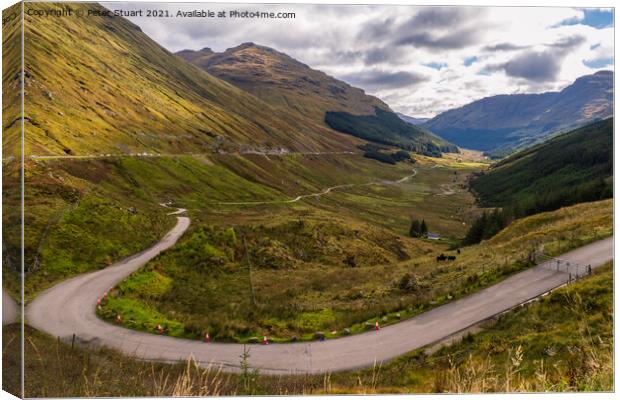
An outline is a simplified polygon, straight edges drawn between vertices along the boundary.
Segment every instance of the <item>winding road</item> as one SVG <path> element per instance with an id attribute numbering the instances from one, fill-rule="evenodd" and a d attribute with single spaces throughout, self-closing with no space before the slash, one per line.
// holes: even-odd
<path id="1" fill-rule="evenodd" d="M 304 195 L 300 195 L 294 198 L 282 200 L 258 201 L 236 202 L 216 202 L 210 204 L 229 205 L 257 205 L 276 204 L 295 203 L 305 198 L 318 197 L 328 194 L 334 190 L 353 187 L 360 187 L 374 185 L 395 185 L 403 183 L 417 175 L 417 169 L 412 169 L 413 173 L 397 180 L 377 180 L 359 184 L 345 184 L 329 187 L 319 192 Z"/>
<path id="2" fill-rule="evenodd" d="M 29 155 L 28 158 L 32 160 L 71 160 L 117 158 L 132 157 L 136 158 L 169 157 L 197 156 L 214 155 L 251 155 L 274 156 L 299 155 L 354 155 L 359 153 L 352 151 L 334 151 L 330 152 L 326 151 L 290 151 L 284 150 L 261 151 L 259 150 L 246 150 L 234 152 L 217 152 L 195 153 L 157 153 L 145 152 L 118 153 L 71 155 Z M 2 159 L 3 162 L 9 162 L 17 160 L 13 155 Z"/>
<path id="3" fill-rule="evenodd" d="M 308 342 L 262 345 L 246 345 L 250 352 L 249 362 L 251 366 L 269 374 L 312 374 L 361 368 L 392 359 L 402 354 L 435 342 L 534 298 L 566 283 L 568 276 L 567 272 L 555 271 L 553 260 L 512 276 L 499 283 L 467 297 L 434 309 L 412 318 L 376 331 L 320 342 Z M 191 220 L 184 216 L 177 216 L 177 224 L 159 243 L 144 251 L 104 269 L 72 278 L 57 285 L 40 294 L 26 309 L 26 320 L 31 326 L 68 341 L 75 334 L 78 341 L 84 344 L 114 348 L 134 357 L 152 361 L 174 362 L 186 360 L 191 357 L 204 366 L 211 364 L 221 366 L 223 370 L 238 371 L 240 357 L 246 347 L 242 344 L 208 343 L 140 332 L 105 322 L 97 317 L 95 312 L 97 299 L 106 291 L 176 242 L 189 226 Z M 577 249 L 560 256 L 562 260 L 591 265 L 594 269 L 613 258 L 613 238 L 608 238 Z"/>

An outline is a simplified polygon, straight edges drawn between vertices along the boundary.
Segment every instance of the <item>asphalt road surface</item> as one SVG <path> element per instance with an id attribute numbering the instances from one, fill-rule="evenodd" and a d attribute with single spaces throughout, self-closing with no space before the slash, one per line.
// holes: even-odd
<path id="1" fill-rule="evenodd" d="M 263 373 L 280 374 L 303 374 L 356 369 L 387 361 L 405 353 L 437 341 L 566 283 L 569 274 L 554 269 L 552 261 L 516 274 L 493 286 L 467 297 L 434 309 L 415 317 L 381 329 L 347 337 L 325 341 L 262 345 L 249 345 L 249 364 Z M 238 371 L 240 356 L 244 351 L 243 344 L 207 343 L 135 331 L 102 321 L 95 315 L 96 301 L 103 293 L 165 249 L 173 245 L 188 227 L 190 220 L 179 215 L 177 224 L 158 244 L 139 254 L 102 270 L 76 277 L 54 286 L 37 297 L 26 309 L 26 317 L 29 324 L 52 335 L 69 341 L 74 333 L 79 343 L 115 348 L 131 356 L 149 360 L 172 362 L 186 360 L 191 357 L 204 366 L 213 364 L 227 370 Z M 562 259 L 598 267 L 613 258 L 613 238 L 608 238 L 561 255 Z"/>
<path id="2" fill-rule="evenodd" d="M 9 324 L 16 321 L 19 313 L 19 307 L 13 299 L 6 293 L 4 289 L 2 289 L 2 325 Z"/>

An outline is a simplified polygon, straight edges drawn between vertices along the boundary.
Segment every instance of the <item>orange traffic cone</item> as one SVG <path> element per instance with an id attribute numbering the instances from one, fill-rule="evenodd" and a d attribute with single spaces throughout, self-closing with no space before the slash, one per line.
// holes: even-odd
<path id="1" fill-rule="evenodd" d="M 208 331 L 205 335 L 204 339 L 206 343 L 209 343 L 210 341 L 210 337 Z"/>
<path id="2" fill-rule="evenodd" d="M 268 337 L 266 336 L 264 336 L 262 344 L 264 345 L 268 345 L 269 344 Z"/>
<path id="3" fill-rule="evenodd" d="M 380 330 L 380 326 L 378 321 L 376 321 L 375 328 L 376 331 L 379 331 Z"/>

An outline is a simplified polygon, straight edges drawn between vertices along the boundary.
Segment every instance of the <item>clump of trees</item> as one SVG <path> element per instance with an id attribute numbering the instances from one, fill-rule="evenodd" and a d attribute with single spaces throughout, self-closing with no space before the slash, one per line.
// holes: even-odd
<path id="1" fill-rule="evenodd" d="M 419 237 L 424 237 L 426 236 L 428 232 L 428 228 L 426 223 L 424 219 L 421 220 L 413 219 L 411 223 L 409 234 L 412 237 L 421 238 Z"/>
<path id="2" fill-rule="evenodd" d="M 479 243 L 483 240 L 489 239 L 509 224 L 512 219 L 507 210 L 496 210 L 489 212 L 485 212 L 473 222 L 463 241 L 463 245 L 469 245 Z"/>
<path id="3" fill-rule="evenodd" d="M 385 163 L 394 165 L 397 162 L 388 154 L 377 151 L 366 151 L 363 155 L 364 157 L 376 160 Z"/>
<path id="4" fill-rule="evenodd" d="M 458 147 L 440 140 L 422 127 L 409 124 L 399 118 L 395 113 L 376 107 L 374 115 L 367 115 L 359 116 L 344 112 L 325 112 L 325 122 L 333 129 L 379 144 L 398 147 L 404 150 L 435 157 L 442 157 L 442 152 L 453 152 L 458 153 Z"/>
<path id="5" fill-rule="evenodd" d="M 406 161 L 411 160 L 411 157 L 409 152 L 403 150 L 399 150 L 389 155 L 396 162 Z"/>
<path id="6" fill-rule="evenodd" d="M 394 165 L 398 162 L 407 161 L 414 162 L 409 152 L 404 150 L 399 150 L 395 152 L 391 153 L 387 153 L 388 148 L 370 143 L 359 146 L 360 149 L 364 150 L 364 157 L 374 159 L 386 163 Z"/>
<path id="7" fill-rule="evenodd" d="M 463 241 L 464 245 L 476 244 L 492 237 L 515 220 L 521 218 L 544 212 L 556 210 L 560 208 L 584 202 L 601 200 L 613 197 L 613 187 L 611 181 L 600 178 L 592 181 L 561 190 L 549 191 L 515 200 L 510 206 L 484 213 L 473 222 Z"/>

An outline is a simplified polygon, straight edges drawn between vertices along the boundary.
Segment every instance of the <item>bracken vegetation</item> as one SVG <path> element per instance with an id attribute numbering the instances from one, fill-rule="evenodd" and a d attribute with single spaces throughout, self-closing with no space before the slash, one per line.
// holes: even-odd
<path id="1" fill-rule="evenodd" d="M 334 221 L 322 222 L 308 219 L 262 226 L 227 229 L 204 226 L 197 227 L 176 246 L 152 261 L 117 287 L 105 304 L 100 316 L 111 320 L 119 313 L 126 316 L 124 323 L 131 328 L 154 332 L 158 323 L 166 326 L 168 335 L 200 339 L 207 331 L 214 340 L 246 342 L 266 334 L 275 341 L 313 340 L 319 330 L 328 338 L 364 331 L 378 320 L 384 325 L 415 315 L 479 290 L 531 265 L 528 254 L 541 243 L 549 254 L 558 254 L 611 235 L 611 200 L 575 206 L 518 220 L 492 239 L 480 245 L 461 249 L 458 254 L 417 239 L 405 239 L 366 225 L 353 226 Z M 440 251 L 449 261 L 439 259 Z"/>
<path id="2" fill-rule="evenodd" d="M 437 196 L 433 183 L 463 185 L 469 171 L 476 170 L 479 166 L 451 167 L 463 172 L 455 183 L 449 168 L 430 168 L 432 162 L 422 159 L 416 164 L 417 176 L 400 185 L 368 185 L 369 182 L 395 181 L 413 174 L 409 163 L 387 166 L 357 155 L 222 155 L 131 158 L 117 157 L 88 160 L 67 160 L 41 159 L 26 162 L 26 188 L 27 224 L 25 239 L 26 293 L 28 299 L 58 281 L 76 274 L 100 268 L 145 248 L 161 238 L 175 221 L 159 203 L 170 201 L 189 209 L 193 224 L 205 223 L 226 228 L 272 222 L 272 213 L 277 213 L 284 228 L 301 219 L 322 221 L 334 218 L 363 231 L 373 231 L 372 242 L 381 242 L 379 231 L 385 228 L 393 234 L 406 233 L 412 208 L 448 236 L 459 236 L 464 230 L 462 222 L 469 219 L 473 202 L 472 195 L 461 188 L 451 196 Z M 16 296 L 19 291 L 20 223 L 19 163 L 8 160 L 4 163 L 3 200 L 3 230 L 4 287 Z M 279 203 L 260 205 L 230 205 L 220 203 L 287 200 L 302 194 L 322 192 L 327 187 L 344 184 L 358 185 L 317 198 L 311 197 L 296 203 Z M 442 217 L 447 211 L 455 217 L 448 219 Z"/>

